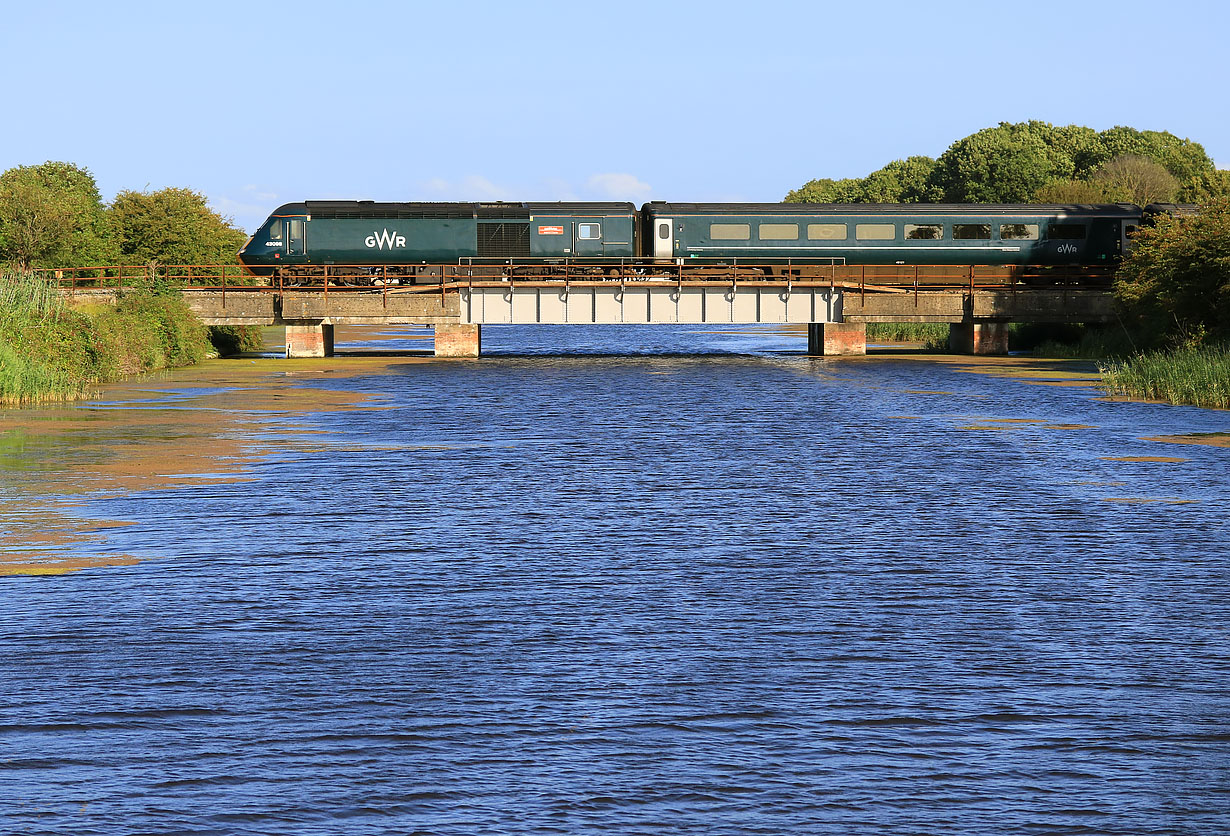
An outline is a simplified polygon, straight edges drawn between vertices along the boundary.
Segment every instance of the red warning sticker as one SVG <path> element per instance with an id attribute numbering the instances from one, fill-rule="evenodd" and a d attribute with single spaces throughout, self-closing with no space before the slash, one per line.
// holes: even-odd
<path id="1" fill-rule="evenodd" d="M 538 235 L 564 235 L 564 226 L 538 226 Z"/>

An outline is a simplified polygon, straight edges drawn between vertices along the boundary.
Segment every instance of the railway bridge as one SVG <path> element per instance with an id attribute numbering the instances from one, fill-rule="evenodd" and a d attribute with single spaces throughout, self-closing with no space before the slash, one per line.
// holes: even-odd
<path id="1" fill-rule="evenodd" d="M 328 356 L 333 350 L 333 326 L 340 324 L 404 324 L 434 328 L 436 356 L 471 357 L 480 355 L 483 324 L 785 324 L 808 325 L 808 353 L 818 355 L 863 354 L 866 349 L 867 322 L 948 323 L 954 351 L 979 354 L 1005 353 L 1007 349 L 1007 325 L 1012 322 L 1088 323 L 1110 321 L 1114 315 L 1110 289 L 1076 284 L 1026 285 L 1002 276 L 980 276 L 971 270 L 957 282 L 884 281 L 884 277 L 800 280 L 731 273 L 693 278 L 652 277 L 641 280 L 594 278 L 461 278 L 422 285 L 381 283 L 358 286 L 327 282 L 305 287 L 229 283 L 225 274 L 203 277 L 197 275 L 176 283 L 192 311 L 208 325 L 285 325 L 287 357 Z M 80 299 L 110 299 L 125 286 L 122 270 L 118 281 L 59 276 L 64 293 Z"/>

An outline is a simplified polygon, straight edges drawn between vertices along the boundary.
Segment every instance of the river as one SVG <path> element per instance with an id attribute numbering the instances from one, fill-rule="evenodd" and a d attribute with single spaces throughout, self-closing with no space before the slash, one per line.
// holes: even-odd
<path id="1" fill-rule="evenodd" d="M 343 357 L 309 362 L 243 357 L 108 387 L 89 403 L 4 411 L 0 422 L 0 634 L 0 831 L 17 834 L 1206 834 L 1230 832 L 1230 455 L 1227 412 L 1101 399 L 1087 366 L 1022 359 L 931 358 L 900 353 L 849 359 L 802 357 L 803 338 L 767 329 L 568 327 L 484 328 L 484 359 L 463 361 L 382 353 L 424 347 L 423 335 L 350 334 Z"/>

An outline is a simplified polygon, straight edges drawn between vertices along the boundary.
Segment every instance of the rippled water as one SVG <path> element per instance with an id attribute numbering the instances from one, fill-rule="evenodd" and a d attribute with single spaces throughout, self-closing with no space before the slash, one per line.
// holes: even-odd
<path id="1" fill-rule="evenodd" d="M 1047 386 L 920 360 L 822 360 L 800 356 L 797 336 L 576 328 L 484 329 L 485 360 L 413 363 L 313 386 L 374 394 L 386 410 L 324 412 L 276 425 L 282 440 L 248 470 L 253 480 L 94 499 L 91 513 L 138 523 L 113 533 L 106 548 L 148 560 L 56 577 L 0 577 L 0 831 L 17 833 L 642 834 L 1210 834 L 1230 832 L 1229 449 L 1145 441 L 1146 436 L 1230 430 L 1227 413 L 1098 400 L 1090 388 Z"/>

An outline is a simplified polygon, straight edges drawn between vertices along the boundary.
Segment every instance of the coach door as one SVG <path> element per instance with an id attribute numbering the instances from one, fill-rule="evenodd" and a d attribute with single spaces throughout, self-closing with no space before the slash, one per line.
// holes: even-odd
<path id="1" fill-rule="evenodd" d="M 674 257 L 673 219 L 659 217 L 654 220 L 653 237 L 654 242 L 653 253 L 655 259 L 670 259 Z"/>
<path id="2" fill-rule="evenodd" d="M 577 220 L 573 222 L 573 254 L 579 257 L 598 257 L 604 254 L 602 218 L 596 217 Z"/>
<path id="3" fill-rule="evenodd" d="M 305 221 L 301 218 L 292 218 L 288 220 L 287 256 L 303 256 L 305 252 Z"/>

